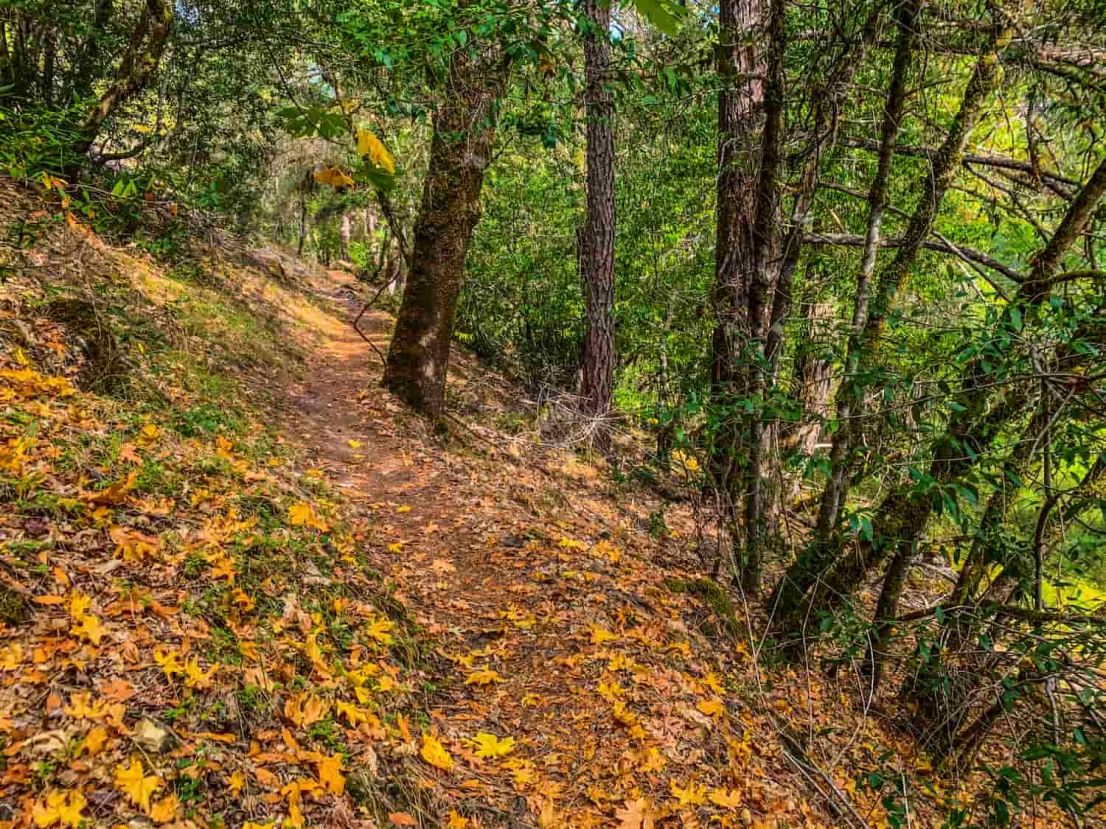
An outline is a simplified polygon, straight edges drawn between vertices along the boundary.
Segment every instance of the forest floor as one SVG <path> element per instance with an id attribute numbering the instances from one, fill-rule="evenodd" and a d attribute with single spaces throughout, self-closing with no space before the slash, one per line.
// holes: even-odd
<path id="1" fill-rule="evenodd" d="M 876 769 L 911 763 L 906 753 L 888 753 L 877 720 L 849 707 L 845 691 L 817 673 L 762 669 L 741 609 L 699 571 L 691 516 L 679 506 L 662 513 L 659 495 L 565 449 L 543 445 L 517 426 L 529 416 L 512 385 L 460 352 L 451 367 L 449 428 L 437 434 L 380 388 L 380 357 L 351 326 L 366 291 L 347 270 L 310 267 L 283 250 L 201 243 L 169 265 L 135 244 L 109 244 L 62 210 L 1 183 L 0 220 L 20 243 L 1 252 L 6 278 L 0 291 L 0 619 L 0 826 L 362 826 L 482 827 L 883 826 L 889 819 L 880 793 L 862 785 Z M 362 327 L 383 352 L 393 322 L 388 313 L 370 312 Z"/>

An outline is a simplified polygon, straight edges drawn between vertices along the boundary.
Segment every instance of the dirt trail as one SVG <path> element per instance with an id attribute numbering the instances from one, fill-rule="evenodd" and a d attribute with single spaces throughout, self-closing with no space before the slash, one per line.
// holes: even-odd
<path id="1" fill-rule="evenodd" d="M 608 483 L 594 468 L 563 456 L 554 471 L 478 447 L 442 443 L 380 387 L 380 359 L 349 325 L 360 307 L 351 277 L 338 270 L 315 275 L 312 289 L 330 316 L 308 358 L 304 378 L 288 389 L 284 428 L 370 525 L 369 556 L 435 643 L 439 670 L 427 678 L 430 727 L 465 765 L 464 775 L 431 775 L 422 786 L 480 826 L 635 826 L 625 809 L 677 825 L 698 826 L 696 813 L 723 826 L 748 825 L 758 814 L 810 812 L 794 798 L 793 780 L 770 745 L 754 746 L 753 721 L 731 697 L 741 657 L 704 639 L 699 627 L 719 633 L 731 622 L 673 586 L 689 575 L 657 566 L 664 552 L 642 528 L 647 508 L 632 491 L 612 501 Z M 515 740 L 514 749 L 502 758 L 481 758 L 470 740 L 480 731 Z M 374 312 L 361 324 L 383 352 L 392 318 Z M 459 357 L 453 382 L 480 396 L 480 371 Z"/>

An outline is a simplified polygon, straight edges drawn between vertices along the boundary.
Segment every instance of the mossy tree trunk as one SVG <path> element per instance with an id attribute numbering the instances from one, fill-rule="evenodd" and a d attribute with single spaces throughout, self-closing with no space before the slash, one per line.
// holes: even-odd
<path id="1" fill-rule="evenodd" d="M 114 80 L 87 114 L 72 150 L 76 160 L 70 164 L 67 174 L 72 179 L 79 171 L 80 160 L 88 153 L 99 134 L 104 122 L 146 86 L 157 69 L 168 40 L 174 18 L 173 4 L 169 0 L 145 0 L 143 10 L 122 58 Z"/>

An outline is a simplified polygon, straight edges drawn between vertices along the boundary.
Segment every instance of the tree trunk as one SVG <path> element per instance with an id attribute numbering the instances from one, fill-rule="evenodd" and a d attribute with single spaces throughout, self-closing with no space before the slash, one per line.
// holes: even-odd
<path id="1" fill-rule="evenodd" d="M 88 97 L 97 74 L 102 42 L 105 38 L 106 28 L 113 12 L 113 0 L 95 0 L 91 28 L 80 49 L 68 87 L 66 97 L 82 99 Z"/>
<path id="2" fill-rule="evenodd" d="M 141 16 L 119 66 L 115 80 L 101 96 L 86 117 L 72 151 L 79 159 L 86 155 L 97 137 L 103 122 L 135 95 L 142 90 L 156 70 L 168 39 L 173 20 L 173 7 L 169 0 L 146 0 Z M 72 179 L 79 170 L 79 160 L 71 164 L 67 173 Z"/>
<path id="3" fill-rule="evenodd" d="M 715 275 L 710 302 L 716 319 L 712 340 L 712 398 L 725 414 L 710 451 L 710 468 L 715 491 L 722 499 L 737 560 L 742 560 L 750 545 L 742 543 L 738 515 L 750 476 L 745 457 L 751 450 L 750 429 L 735 414 L 739 400 L 750 393 L 752 357 L 750 351 L 761 322 L 750 317 L 750 299 L 756 259 L 757 174 L 758 146 L 756 135 L 759 106 L 764 98 L 764 64 L 760 56 L 755 33 L 767 19 L 768 4 L 763 0 L 721 0 L 717 71 L 721 82 L 718 117 L 719 138 L 716 219 Z"/>
<path id="4" fill-rule="evenodd" d="M 801 354 L 796 372 L 799 384 L 798 397 L 803 415 L 803 421 L 795 430 L 791 439 L 794 451 L 800 456 L 808 458 L 813 456 L 825 424 L 831 414 L 830 401 L 833 382 L 832 363 L 822 355 L 830 348 L 835 307 L 829 302 L 818 302 L 809 304 L 806 311 L 805 338 L 806 344 Z M 801 479 L 796 479 L 791 492 L 792 501 L 799 497 L 801 490 Z"/>
<path id="5" fill-rule="evenodd" d="M 302 258 L 307 234 L 307 217 L 308 209 L 307 196 L 313 184 L 313 170 L 308 170 L 300 184 L 299 191 L 299 227 L 297 251 L 297 257 Z"/>
<path id="6" fill-rule="evenodd" d="M 892 77 L 885 105 L 877 170 L 869 190 L 869 212 L 864 254 L 858 279 L 850 332 L 847 365 L 858 358 L 860 339 L 867 321 L 868 291 L 875 265 L 882 219 L 890 187 L 890 170 L 899 128 L 907 97 L 907 81 L 912 60 L 919 3 L 915 0 L 899 5 L 897 23 L 898 31 Z M 823 492 L 814 538 L 776 585 L 773 595 L 774 612 L 780 624 L 793 630 L 798 626 L 803 597 L 812 587 L 820 574 L 836 558 L 837 550 L 830 536 L 839 518 L 847 483 L 846 452 L 851 443 L 841 432 L 853 430 L 851 421 L 855 396 L 844 388 L 849 372 L 837 392 L 837 427 L 830 452 L 831 474 Z"/>
<path id="7" fill-rule="evenodd" d="M 453 322 L 462 283 L 464 264 L 471 236 L 481 214 L 480 195 L 484 174 L 491 160 L 496 108 L 506 82 L 507 65 L 495 56 L 486 63 L 462 49 L 451 56 L 449 83 L 434 117 L 431 151 L 406 285 L 385 368 L 383 384 L 417 411 L 436 419 L 444 413 L 446 379 Z"/>
<path id="8" fill-rule="evenodd" d="M 352 232 L 352 222 L 349 213 L 342 213 L 341 226 L 341 242 L 340 259 L 343 261 L 349 261 L 349 248 Z"/>
<path id="9" fill-rule="evenodd" d="M 803 597 L 815 587 L 838 554 L 833 536 L 848 494 L 850 459 L 859 432 L 854 420 L 862 410 L 866 387 L 856 379 L 866 371 L 897 292 L 917 258 L 946 193 L 960 165 L 969 134 L 977 122 L 987 97 L 999 85 L 998 56 L 1013 34 L 1012 22 L 999 8 L 987 50 L 978 58 L 945 141 L 934 157 L 921 200 L 909 222 L 894 260 L 882 271 L 869 310 L 863 264 L 855 306 L 847 364 L 857 368 L 838 391 L 838 428 L 831 453 L 831 475 L 824 492 L 814 539 L 777 584 L 774 605 L 778 624 L 797 633 L 805 611 Z M 826 610 L 856 589 L 863 575 L 896 545 L 899 555 L 909 556 L 929 516 L 929 502 L 910 498 L 897 490 L 885 499 L 886 513 L 881 510 L 876 520 L 889 519 L 887 528 L 876 528 L 877 542 L 864 545 L 866 554 L 839 559 L 828 577 L 833 580 L 829 590 L 820 590 L 821 600 L 807 608 Z M 878 247 L 878 231 L 886 195 L 886 182 L 880 185 L 878 170 L 870 195 L 869 229 L 866 239 L 876 243 L 866 246 L 865 263 Z M 884 154 L 893 151 L 901 109 L 896 113 L 890 100 L 885 116 L 879 169 L 884 169 Z M 957 472 L 961 461 L 951 460 L 946 464 L 935 461 L 931 474 L 936 477 Z M 898 54 L 912 40 L 900 32 Z"/>
<path id="10" fill-rule="evenodd" d="M 816 527 L 816 536 L 823 546 L 839 522 L 847 493 L 849 467 L 848 454 L 855 442 L 853 419 L 863 398 L 864 389 L 851 387 L 857 374 L 862 346 L 862 337 L 868 322 L 870 285 L 875 269 L 883 216 L 886 208 L 890 186 L 890 173 L 901 120 L 908 94 L 907 84 L 914 46 L 920 3 L 916 0 L 910 0 L 898 6 L 898 32 L 892 79 L 887 98 L 881 130 L 881 141 L 876 173 L 869 191 L 869 212 L 860 272 L 857 279 L 856 292 L 847 348 L 845 378 L 838 391 L 837 410 L 837 430 L 834 434 L 830 456 L 830 477 L 823 491 Z"/>
<path id="11" fill-rule="evenodd" d="M 613 120 L 614 116 L 614 98 L 609 85 L 611 0 L 583 0 L 581 8 L 589 28 L 584 40 L 586 87 L 585 95 L 587 156 L 585 225 L 579 237 L 582 249 L 579 258 L 582 279 L 586 292 L 586 327 L 583 347 L 581 400 L 583 413 L 591 418 L 604 419 L 610 412 L 614 377 L 614 318 L 615 193 Z M 610 431 L 607 424 L 600 422 L 593 434 L 596 449 L 606 452 L 609 448 Z"/>

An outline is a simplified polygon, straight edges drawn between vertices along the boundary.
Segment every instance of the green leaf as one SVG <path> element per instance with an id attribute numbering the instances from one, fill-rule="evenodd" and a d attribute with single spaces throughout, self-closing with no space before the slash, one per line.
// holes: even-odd
<path id="1" fill-rule="evenodd" d="M 674 35 L 678 32 L 679 20 L 664 0 L 630 0 L 639 13 L 650 23 L 665 34 Z"/>

